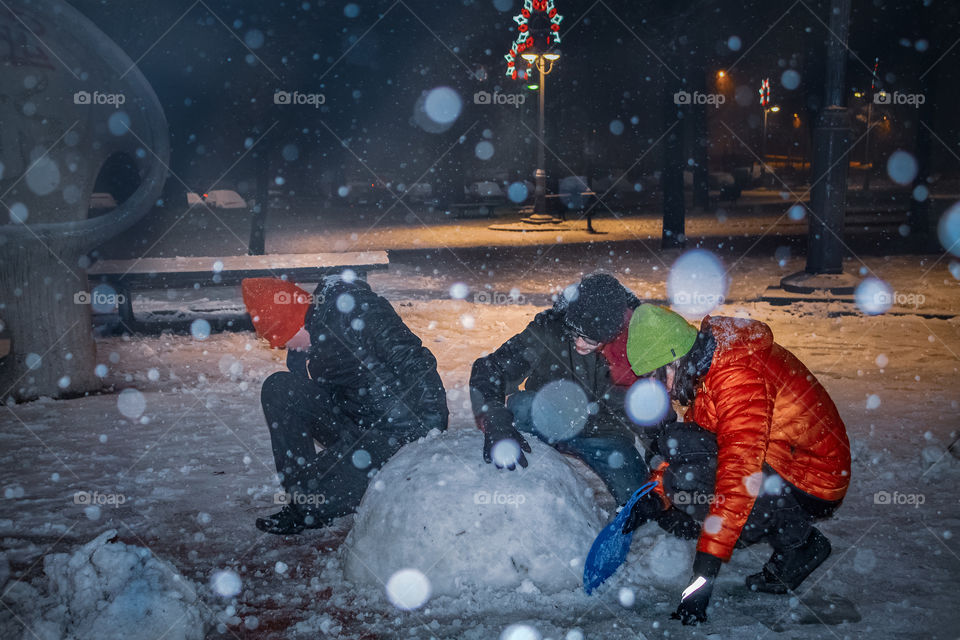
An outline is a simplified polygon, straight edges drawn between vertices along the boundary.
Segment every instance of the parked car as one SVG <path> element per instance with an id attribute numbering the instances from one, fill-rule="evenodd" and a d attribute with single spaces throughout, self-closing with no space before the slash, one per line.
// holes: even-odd
<path id="1" fill-rule="evenodd" d="M 489 180 L 481 180 L 467 185 L 464 190 L 465 197 L 468 201 L 479 202 L 486 204 L 497 204 L 506 202 L 507 198 L 506 193 L 499 183 Z"/>
<path id="2" fill-rule="evenodd" d="M 407 194 L 407 200 L 413 202 L 425 202 L 431 199 L 433 194 L 433 188 L 431 184 L 425 183 L 417 183 L 408 186 L 404 185 L 398 185 L 398 190 Z"/>
<path id="3" fill-rule="evenodd" d="M 339 188 L 338 194 L 347 201 L 350 205 L 378 205 L 395 199 L 386 183 L 375 179 L 368 180 L 348 180 L 346 185 Z"/>

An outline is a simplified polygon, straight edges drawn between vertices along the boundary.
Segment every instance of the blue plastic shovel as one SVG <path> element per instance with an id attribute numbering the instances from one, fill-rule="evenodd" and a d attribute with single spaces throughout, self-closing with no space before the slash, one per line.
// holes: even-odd
<path id="1" fill-rule="evenodd" d="M 602 530 L 595 539 L 586 558 L 583 579 L 584 586 L 586 593 L 590 594 L 607 579 L 614 574 L 627 557 L 632 541 L 633 532 L 623 534 L 622 530 L 635 503 L 642 497 L 651 491 L 659 482 L 650 481 L 637 490 L 611 523 Z"/>

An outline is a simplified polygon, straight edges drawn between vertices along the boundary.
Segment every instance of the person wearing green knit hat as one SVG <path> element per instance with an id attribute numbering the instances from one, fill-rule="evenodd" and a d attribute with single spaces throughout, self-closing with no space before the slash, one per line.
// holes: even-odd
<path id="1" fill-rule="evenodd" d="M 639 376 L 644 376 L 685 356 L 693 346 L 698 334 L 697 329 L 691 325 L 680 315 L 666 308 L 651 304 L 642 304 L 635 311 L 630 321 L 627 345 L 627 353 L 633 372 Z"/>
<path id="2" fill-rule="evenodd" d="M 664 307 L 644 303 L 635 309 L 628 327 L 626 354 L 634 374 L 659 381 L 673 403 L 686 407 L 685 421 L 663 425 L 651 438 L 650 454 L 660 458 L 650 479 L 661 481 L 655 491 L 636 503 L 623 529 L 626 534 L 651 519 L 678 537 L 692 528 L 667 528 L 668 515 L 681 510 L 693 521 L 698 542 L 691 580 L 673 617 L 688 625 L 706 621 L 709 601 L 721 564 L 729 560 L 734 549 L 764 542 L 773 547 L 773 554 L 760 572 L 746 577 L 750 590 L 781 594 L 794 590 L 830 555 L 831 543 L 812 523 L 832 515 L 841 504 L 849 485 L 851 456 L 845 426 L 830 395 L 797 357 L 775 342 L 769 325 L 748 318 L 706 316 L 697 330 L 680 315 Z"/>

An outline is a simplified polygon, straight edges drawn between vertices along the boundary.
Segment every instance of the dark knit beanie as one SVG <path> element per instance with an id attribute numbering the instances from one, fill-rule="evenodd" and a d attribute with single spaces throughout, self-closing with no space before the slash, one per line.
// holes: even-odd
<path id="1" fill-rule="evenodd" d="M 615 277 L 607 274 L 592 274 L 582 279 L 577 288 L 577 294 L 567 307 L 565 322 L 569 329 L 592 340 L 604 343 L 612 341 L 625 325 L 625 317 L 632 295 Z"/>

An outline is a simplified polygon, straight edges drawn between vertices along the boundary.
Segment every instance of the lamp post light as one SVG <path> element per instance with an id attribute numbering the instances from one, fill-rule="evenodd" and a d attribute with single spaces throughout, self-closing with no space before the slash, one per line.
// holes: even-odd
<path id="1" fill-rule="evenodd" d="M 554 52 L 540 53 L 528 52 L 521 56 L 527 63 L 538 70 L 539 74 L 538 94 L 539 102 L 539 127 L 538 134 L 539 142 L 538 147 L 537 168 L 535 172 L 535 194 L 533 215 L 524 219 L 524 222 L 535 224 L 555 223 L 560 221 L 547 213 L 546 201 L 545 140 L 545 88 L 546 76 L 552 72 L 554 64 L 560 57 L 560 53 Z"/>

